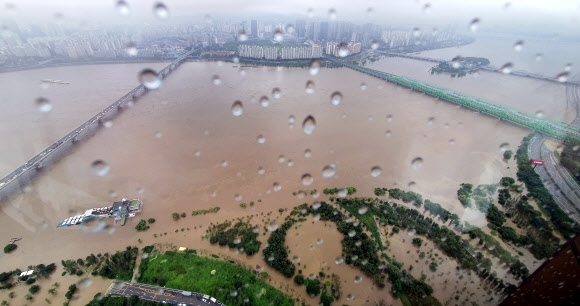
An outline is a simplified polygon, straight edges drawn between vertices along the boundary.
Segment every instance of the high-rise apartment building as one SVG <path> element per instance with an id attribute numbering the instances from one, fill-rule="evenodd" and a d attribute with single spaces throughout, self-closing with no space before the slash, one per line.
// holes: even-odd
<path id="1" fill-rule="evenodd" d="M 251 34 L 254 38 L 258 38 L 258 29 L 257 20 L 251 20 Z"/>

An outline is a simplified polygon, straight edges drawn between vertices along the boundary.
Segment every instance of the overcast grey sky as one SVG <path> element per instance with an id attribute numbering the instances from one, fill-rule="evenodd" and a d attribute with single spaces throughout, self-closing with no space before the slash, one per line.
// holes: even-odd
<path id="1" fill-rule="evenodd" d="M 484 31 L 497 28 L 559 34 L 563 36 L 580 36 L 580 0 L 530 0 L 510 1 L 506 9 L 506 0 L 437 0 L 433 1 L 415 0 L 357 0 L 339 1 L 335 0 L 323 1 L 299 0 L 274 1 L 256 0 L 170 0 L 164 1 L 142 0 L 125 0 L 132 12 L 127 16 L 121 15 L 117 8 L 117 0 L 49 0 L 19 0 L 4 2 L 5 6 L 14 8 L 0 10 L 0 18 L 8 17 L 19 20 L 50 21 L 57 13 L 63 15 L 66 22 L 72 22 L 96 20 L 109 23 L 131 23 L 140 24 L 144 22 L 153 23 L 171 22 L 172 18 L 187 16 L 200 18 L 207 14 L 217 19 L 229 17 L 236 22 L 236 17 L 243 18 L 256 17 L 265 14 L 285 14 L 309 19 L 307 11 L 311 9 L 314 20 L 327 19 L 329 10 L 335 9 L 337 20 L 353 21 L 358 23 L 369 22 L 386 25 L 406 24 L 410 26 L 415 25 L 421 27 L 443 26 L 449 24 L 467 28 L 470 21 L 478 17 L 481 21 L 480 30 Z M 165 3 L 171 15 L 167 21 L 156 20 L 153 13 L 153 6 L 159 2 Z M 368 15 L 369 7 L 373 12 Z"/>

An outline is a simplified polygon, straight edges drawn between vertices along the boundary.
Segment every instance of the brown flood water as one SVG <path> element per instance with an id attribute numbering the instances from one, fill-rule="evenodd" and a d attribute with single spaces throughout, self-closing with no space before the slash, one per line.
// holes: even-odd
<path id="1" fill-rule="evenodd" d="M 267 67 L 244 67 L 245 75 L 230 64 L 186 63 L 166 79 L 160 89 L 149 94 L 114 120 L 112 128 L 104 128 L 88 141 L 81 144 L 68 156 L 36 178 L 25 191 L 0 205 L 0 239 L 5 242 L 11 237 L 23 237 L 18 249 L 11 255 L 0 254 L 0 270 L 87 256 L 91 253 L 115 251 L 143 240 L 143 245 L 169 242 L 179 246 L 220 251 L 201 238 L 210 222 L 220 222 L 224 219 L 271 211 L 278 217 L 277 210 L 313 201 L 311 196 L 299 200 L 290 193 L 302 189 L 357 186 L 359 196 L 372 196 L 374 187 L 392 187 L 411 188 L 453 212 L 464 215 L 455 193 L 460 183 L 486 184 L 498 182 L 501 177 L 511 173 L 502 159 L 501 144 L 507 142 L 513 151 L 528 131 L 347 69 L 322 69 L 317 76 L 310 76 L 307 69 L 279 69 Z M 2 74 L 0 80 L 6 89 L 0 97 L 5 103 L 0 114 L 0 142 L 11 144 L 2 150 L 0 170 L 6 174 L 138 84 L 136 75 L 145 65 L 133 64 L 55 68 Z M 342 302 L 359 305 L 369 297 L 370 302 L 381 299 L 397 304 L 386 290 L 373 289 L 369 280 L 352 267 L 334 265 L 340 249 L 338 233 L 323 231 L 319 237 L 307 233 L 328 229 L 321 224 L 311 224 L 307 221 L 298 232 L 289 231 L 288 247 L 308 268 L 307 274 L 316 272 L 324 262 L 344 280 Z M 451 79 L 437 78 L 433 83 L 446 87 L 463 89 L 469 93 L 524 109 L 543 109 L 550 117 L 559 118 L 569 112 L 563 99 L 564 86 L 546 85 L 540 88 L 537 81 L 481 73 L 478 78 Z M 58 222 L 75 212 L 107 205 L 122 197 L 143 199 L 144 212 L 122 228 L 107 219 L 108 229 L 94 233 L 80 227 L 55 229 Z M 501 77 L 502 84 L 539 90 L 512 92 L 506 89 L 494 94 L 479 84 L 481 78 L 493 82 L 493 77 Z M 399 59 L 389 59 L 381 64 L 390 67 L 407 67 L 407 75 L 419 78 L 425 67 Z M 102 178 L 91 173 L 90 163 L 98 158 L 110 165 L 110 172 Z M 33 99 L 42 95 L 51 100 L 54 107 L 50 113 L 39 113 L 34 106 Z M 139 218 L 157 218 L 149 232 L 139 233 L 133 229 Z M 38 81 L 44 78 L 68 80 L 72 84 L 41 89 Z M 310 136 L 302 132 L 301 123 L 309 114 L 316 118 L 316 128 Z M 220 213 L 191 217 L 191 210 L 220 206 Z M 321 169 L 328 164 L 336 164 L 337 174 L 330 179 L 322 178 Z M 241 117 L 232 116 L 231 105 L 236 100 L 242 101 L 244 108 Z M 334 91 L 342 92 L 342 104 L 333 106 L 329 98 Z M 299 178 L 307 172 L 315 178 L 311 185 L 303 187 Z M 441 288 L 436 295 L 442 302 L 455 292 Z M 317 89 L 311 95 L 304 92 L 307 80 L 313 80 Z M 171 212 L 185 212 L 189 217 L 176 222 L 171 219 Z M 235 195 L 240 195 L 243 202 L 255 201 L 254 207 L 241 208 Z M 411 162 L 416 156 L 424 159 L 420 169 L 412 169 Z M 379 177 L 371 177 L 372 166 L 379 166 L 384 170 Z M 269 97 L 269 107 L 262 107 L 258 101 L 263 96 Z M 222 85 L 212 85 L 213 75 L 220 75 Z M 275 87 L 283 93 L 279 100 L 271 96 Z M 100 287 L 97 291 L 104 291 L 109 282 L 97 281 Z M 355 275 L 363 276 L 363 283 L 353 284 Z M 261 262 L 260 255 L 255 255 L 248 263 Z M 352 303 L 345 300 L 347 293 L 356 296 Z M 266 138 L 265 144 L 257 143 L 258 134 Z M 304 156 L 305 148 L 313 151 L 310 159 Z M 283 282 L 283 276 L 273 275 L 273 281 Z M 538 91 L 552 100 L 537 98 Z M 322 245 L 316 245 L 316 238 L 324 239 Z M 274 183 L 278 183 L 282 189 L 275 192 Z M 257 173 L 260 166 L 266 170 L 264 174 Z M 289 126 L 290 115 L 297 120 Z M 166 232 L 162 239 L 152 237 Z M 150 65 L 157 69 L 165 64 Z M 70 283 L 78 278 L 67 277 Z M 314 242 L 315 251 L 308 250 Z"/>

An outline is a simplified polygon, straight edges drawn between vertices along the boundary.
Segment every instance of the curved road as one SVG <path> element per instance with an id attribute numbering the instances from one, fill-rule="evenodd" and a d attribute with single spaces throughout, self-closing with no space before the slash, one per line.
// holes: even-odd
<path id="1" fill-rule="evenodd" d="M 543 166 L 536 166 L 535 170 L 542 180 L 545 186 L 553 197 L 555 201 L 564 212 L 568 213 L 571 219 L 580 224 L 580 197 L 578 194 L 579 187 L 570 175 L 558 162 L 551 151 L 543 144 L 543 137 L 539 135 L 535 135 L 530 141 L 528 149 L 528 154 L 531 159 L 544 159 L 545 163 Z M 573 185 L 568 183 L 572 180 Z"/>

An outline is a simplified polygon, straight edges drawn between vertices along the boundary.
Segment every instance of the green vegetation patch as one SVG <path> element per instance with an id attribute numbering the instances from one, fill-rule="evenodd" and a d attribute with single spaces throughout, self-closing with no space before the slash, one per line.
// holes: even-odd
<path id="1" fill-rule="evenodd" d="M 471 193 L 474 191 L 472 190 L 473 186 L 474 185 L 466 183 L 461 183 L 460 188 L 457 192 L 458 200 L 466 207 L 471 207 L 470 198 Z"/>
<path id="2" fill-rule="evenodd" d="M 112 255 L 107 254 L 101 255 L 100 253 L 96 256 L 92 253 L 84 259 L 80 258 L 76 260 L 62 260 L 61 263 L 63 266 L 65 271 L 63 274 L 67 272 L 70 274 L 79 276 L 90 271 L 93 276 L 97 275 L 111 279 L 130 281 L 133 274 L 133 270 L 138 251 L 138 247 L 133 247 L 127 246 L 124 251 L 118 251 Z"/>
<path id="3" fill-rule="evenodd" d="M 204 215 L 208 213 L 217 213 L 220 209 L 220 207 L 211 207 L 207 209 L 194 210 L 192 213 L 192 216 L 200 215 Z"/>
<path id="4" fill-rule="evenodd" d="M 368 207 L 371 206 L 370 199 L 358 198 L 344 198 L 342 199 L 337 199 L 336 202 L 338 204 L 352 215 L 356 217 L 371 233 L 375 241 L 378 245 L 380 250 L 384 250 L 380 234 L 379 235 L 378 227 L 375 221 L 374 216 L 373 209 Z"/>
<path id="5" fill-rule="evenodd" d="M 221 247 L 226 245 L 231 248 L 235 248 L 246 253 L 248 255 L 252 255 L 259 251 L 261 244 L 262 243 L 256 239 L 259 235 L 259 228 L 252 226 L 249 222 L 239 221 L 234 225 L 232 226 L 231 222 L 226 221 L 224 223 L 212 225 L 206 230 L 207 236 L 211 244 L 215 244 L 218 243 Z"/>
<path id="6" fill-rule="evenodd" d="M 158 255 L 153 259 L 148 258 L 143 260 L 140 265 L 140 275 L 139 282 L 183 290 L 207 294 L 214 297 L 226 305 L 241 305 L 246 298 L 250 301 L 246 305 L 281 305 L 293 306 L 293 302 L 291 298 L 265 283 L 261 279 L 257 278 L 254 272 L 234 264 L 227 262 L 197 256 L 192 251 L 182 253 L 174 252 L 168 252 Z"/>
<path id="7" fill-rule="evenodd" d="M 13 251 L 17 248 L 17 245 L 13 243 L 9 244 L 4 247 L 4 253 L 9 253 Z"/>

